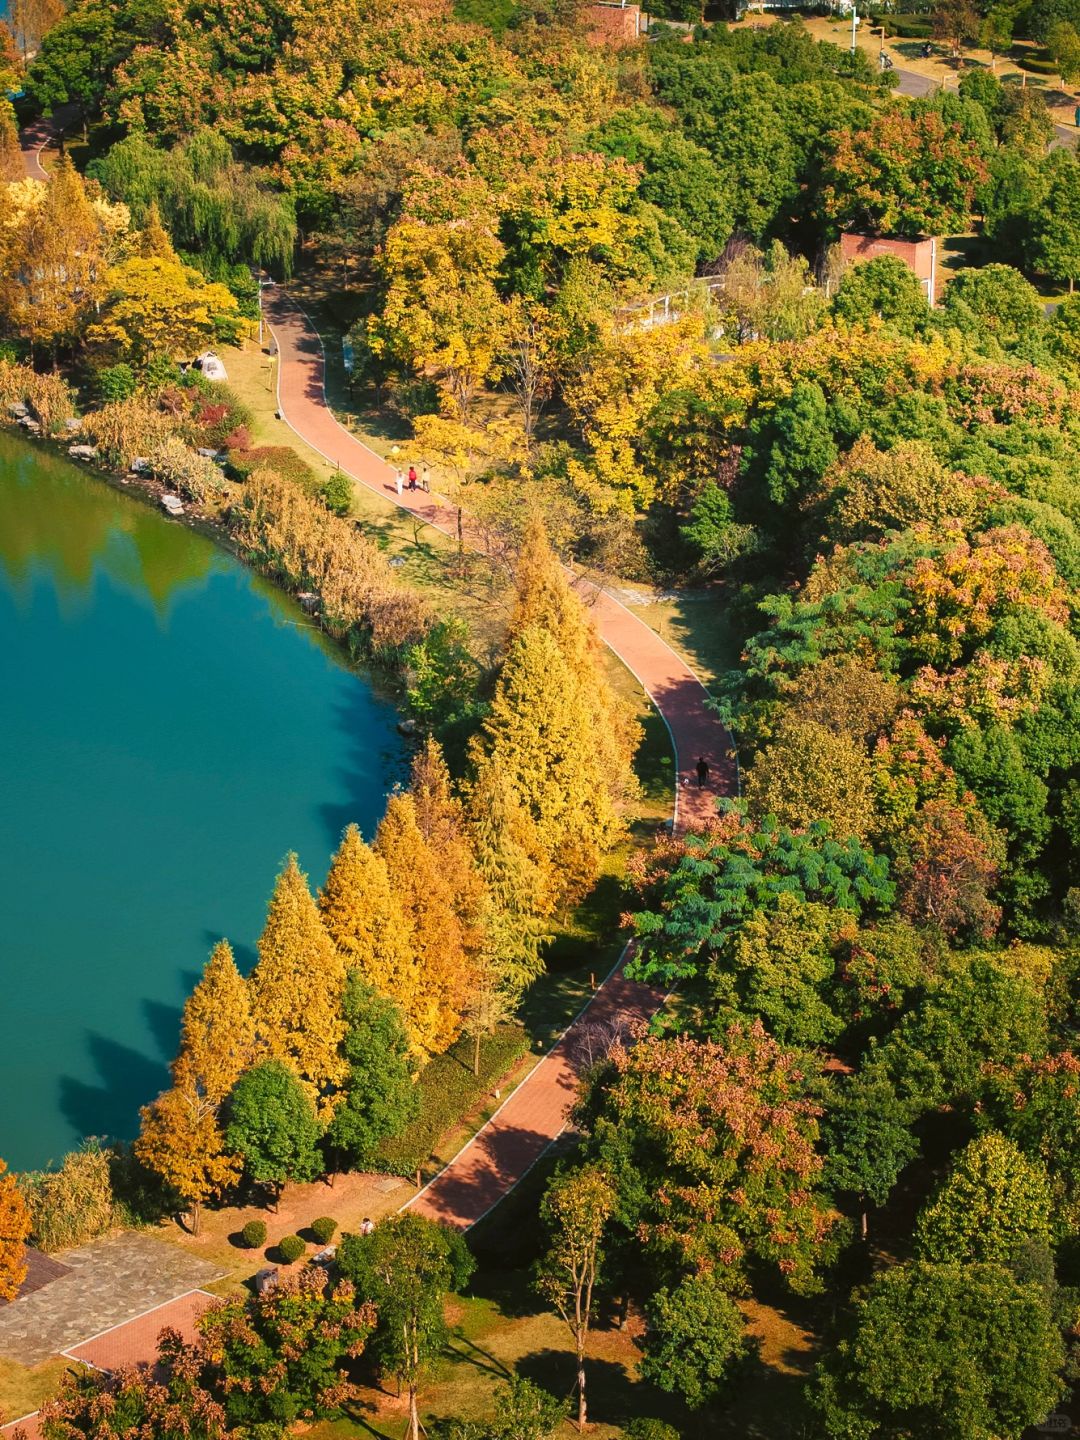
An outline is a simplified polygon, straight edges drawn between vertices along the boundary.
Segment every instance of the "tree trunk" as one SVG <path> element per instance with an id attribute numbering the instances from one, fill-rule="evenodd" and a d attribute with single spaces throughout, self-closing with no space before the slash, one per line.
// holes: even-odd
<path id="1" fill-rule="evenodd" d="M 193 1202 L 190 1210 L 191 1224 L 191 1235 L 198 1236 L 200 1232 L 201 1220 L 201 1202 L 197 1200 Z"/>
<path id="2" fill-rule="evenodd" d="M 415 1385 L 409 1385 L 409 1440 L 419 1440 L 420 1429 L 418 1416 L 417 1393 Z"/>
<path id="3" fill-rule="evenodd" d="M 584 1357 L 580 1353 L 578 1359 L 577 1383 L 578 1391 L 578 1410 L 577 1427 L 580 1433 L 585 1431 L 587 1421 Z"/>

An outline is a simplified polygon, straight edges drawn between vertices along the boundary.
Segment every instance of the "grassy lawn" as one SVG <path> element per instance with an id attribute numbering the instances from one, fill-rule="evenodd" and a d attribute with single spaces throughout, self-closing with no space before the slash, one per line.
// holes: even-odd
<path id="1" fill-rule="evenodd" d="M 587 1364 L 590 1431 L 599 1440 L 617 1440 L 631 1418 L 650 1415 L 675 1425 L 686 1440 L 719 1436 L 742 1440 L 796 1440 L 806 1421 L 799 1390 L 813 1353 L 811 1339 L 801 1325 L 781 1311 L 748 1302 L 743 1305 L 749 1329 L 759 1344 L 759 1355 L 725 1404 L 691 1416 L 678 1401 L 639 1379 L 641 1320 L 633 1314 L 625 1329 L 619 1329 L 612 1314 L 602 1314 L 590 1340 Z M 570 1400 L 576 1367 L 567 1332 L 560 1319 L 540 1305 L 531 1290 L 527 1269 L 482 1271 L 474 1279 L 469 1297 L 451 1303 L 452 1336 L 421 1396 L 425 1423 L 447 1418 L 485 1419 L 494 1416 L 496 1387 L 515 1372 Z M 312 1440 L 340 1440 L 361 1436 L 400 1440 L 406 1430 L 402 1407 L 391 1381 L 382 1389 L 370 1382 L 348 1416 L 312 1427 Z M 568 1440 L 579 1432 L 568 1420 L 558 1431 L 559 1440 Z"/>
<path id="2" fill-rule="evenodd" d="M 50 1359 L 31 1369 L 6 1358 L 0 1358 L 0 1423 L 19 1419 L 35 1410 L 58 1389 L 63 1374 L 72 1366 L 73 1362 L 60 1358 Z"/>

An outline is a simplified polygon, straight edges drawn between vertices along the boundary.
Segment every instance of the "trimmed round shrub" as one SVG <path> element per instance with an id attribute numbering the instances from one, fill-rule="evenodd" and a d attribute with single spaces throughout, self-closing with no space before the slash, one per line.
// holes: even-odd
<path id="1" fill-rule="evenodd" d="M 250 1249 L 257 1249 L 265 1245 L 267 1237 L 267 1228 L 265 1222 L 258 1220 L 251 1220 L 244 1224 L 241 1232 L 244 1245 Z"/>
<path id="2" fill-rule="evenodd" d="M 319 1217 L 312 1221 L 310 1228 L 317 1242 L 321 1245 L 327 1245 L 332 1239 L 338 1228 L 337 1223 L 332 1217 Z"/>
<path id="3" fill-rule="evenodd" d="M 97 375 L 97 386 L 100 397 L 104 402 L 113 402 L 128 399 L 135 394 L 138 387 L 135 373 L 131 366 L 124 362 L 100 370 Z"/>
<path id="4" fill-rule="evenodd" d="M 291 1264 L 298 1260 L 305 1254 L 306 1248 L 304 1241 L 295 1235 L 287 1235 L 278 1242 L 278 1251 L 284 1263 Z"/>

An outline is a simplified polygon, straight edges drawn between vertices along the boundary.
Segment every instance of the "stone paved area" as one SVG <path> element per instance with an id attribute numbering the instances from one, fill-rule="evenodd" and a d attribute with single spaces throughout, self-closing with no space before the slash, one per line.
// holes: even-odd
<path id="1" fill-rule="evenodd" d="M 71 1270 L 43 1288 L 0 1307 L 0 1354 L 28 1367 L 66 1351 L 86 1340 L 193 1290 L 222 1275 L 218 1267 L 146 1234 L 130 1232 L 112 1236 L 64 1253 L 60 1258 Z"/>

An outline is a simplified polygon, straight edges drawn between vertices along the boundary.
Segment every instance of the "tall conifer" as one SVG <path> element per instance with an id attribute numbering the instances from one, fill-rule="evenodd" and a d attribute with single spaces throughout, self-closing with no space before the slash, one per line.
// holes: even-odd
<path id="1" fill-rule="evenodd" d="M 399 901 L 392 891 L 385 861 L 365 843 L 354 823 L 345 830 L 319 897 L 319 908 L 326 929 L 343 958 L 347 970 L 355 971 L 374 989 L 396 1003 L 408 1020 L 415 998 L 418 980 L 408 929 Z M 419 1038 L 410 1027 L 410 1040 L 418 1044 Z"/>
<path id="2" fill-rule="evenodd" d="M 485 886 L 481 912 L 485 962 L 499 975 L 505 994 L 515 1001 L 544 970 L 540 951 L 545 929 L 543 919 L 551 910 L 552 888 L 544 866 L 535 858 L 540 853 L 535 823 L 519 802 L 505 770 L 488 764 L 482 769 L 472 793 L 470 807 L 474 854 Z"/>
<path id="3" fill-rule="evenodd" d="M 289 855 L 277 880 L 269 906 L 266 925 L 258 943 L 259 959 L 250 979 L 256 1034 L 262 1059 L 282 1060 L 293 1068 L 316 1105 L 319 1117 L 325 1124 L 333 1110 L 332 1091 L 344 1080 L 346 1069 L 338 1050 L 344 1034 L 341 1006 L 346 970 L 344 959 L 328 935 L 294 853 Z"/>
<path id="4" fill-rule="evenodd" d="M 229 942 L 223 939 L 214 947 L 201 978 L 184 1007 L 181 1029 L 181 1058 L 186 1060 L 196 1085 L 214 1107 L 220 1106 L 245 1068 L 254 1060 L 255 1030 L 248 987 L 238 971 Z"/>
<path id="5" fill-rule="evenodd" d="M 483 882 L 476 865 L 464 805 L 454 793 L 449 770 L 438 742 L 429 737 L 413 762 L 410 789 L 418 827 L 438 861 L 455 897 L 455 907 L 465 929 L 465 944 L 472 950 L 478 949 L 481 943 L 478 922 L 483 899 Z"/>
<path id="6" fill-rule="evenodd" d="M 375 851 L 385 861 L 390 883 L 402 907 L 417 968 L 417 988 L 407 1013 L 410 1028 L 429 1053 L 443 1053 L 460 1032 L 463 1012 L 472 980 L 473 962 L 468 931 L 459 916 L 452 885 L 438 855 L 421 832 L 412 795 L 399 793 L 391 796 L 375 839 Z"/>

